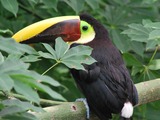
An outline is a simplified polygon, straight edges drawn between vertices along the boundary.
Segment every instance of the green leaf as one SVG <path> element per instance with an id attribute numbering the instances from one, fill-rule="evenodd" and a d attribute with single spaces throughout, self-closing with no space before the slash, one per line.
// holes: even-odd
<path id="1" fill-rule="evenodd" d="M 66 43 L 65 43 L 60 37 L 56 39 L 55 49 L 57 58 L 58 59 L 62 58 L 64 54 L 68 51 L 69 47 L 70 46 Z"/>
<path id="2" fill-rule="evenodd" d="M 90 56 L 84 56 L 84 57 L 81 63 L 89 65 L 91 65 L 91 64 L 96 62 L 96 60 Z M 81 58 L 82 58 L 82 57 L 81 56 Z"/>
<path id="3" fill-rule="evenodd" d="M 151 33 L 151 29 L 145 27 L 141 24 L 131 23 L 133 24 L 129 24 L 128 27 L 130 28 L 126 30 L 121 33 L 126 34 L 132 39 L 130 40 L 141 42 L 146 42 L 147 43 L 149 36 L 150 31 Z"/>
<path id="4" fill-rule="evenodd" d="M 24 102 L 17 99 L 8 99 L 3 101 L 2 100 L 3 105 L 8 106 L 17 106 L 25 109 L 26 110 L 31 110 L 37 112 L 41 112 L 45 110 L 41 109 L 43 108 L 37 107 L 28 102 Z"/>
<path id="5" fill-rule="evenodd" d="M 141 35 L 142 33 L 136 30 L 132 29 L 128 29 L 126 30 L 125 30 L 121 33 L 123 34 L 127 34 L 128 36 L 131 35 L 136 34 L 137 35 Z"/>
<path id="6" fill-rule="evenodd" d="M 156 39 L 160 39 L 160 30 L 154 30 L 149 33 L 149 37 L 150 41 L 152 38 L 153 40 Z"/>
<path id="7" fill-rule="evenodd" d="M 32 2 L 36 4 L 40 1 L 38 0 L 29 0 Z M 28 0 L 28 2 L 29 2 L 29 1 Z"/>
<path id="8" fill-rule="evenodd" d="M 81 45 L 77 45 L 79 46 L 73 47 L 67 51 L 65 55 L 61 58 L 61 62 L 67 66 L 67 67 L 76 69 L 80 70 L 80 69 L 84 70 L 84 69 L 83 65 L 80 64 L 87 64 L 89 65 L 97 61 L 91 57 L 90 58 L 91 51 L 92 53 L 92 48 L 87 46 Z"/>
<path id="9" fill-rule="evenodd" d="M 144 26 L 145 28 L 147 24 L 151 24 L 153 22 L 149 19 L 144 19 L 143 18 L 142 23 Z"/>
<path id="10" fill-rule="evenodd" d="M 14 84 L 13 80 L 6 74 L 0 74 L 0 90 L 5 91 L 9 91 L 13 88 Z"/>
<path id="11" fill-rule="evenodd" d="M 0 51 L 0 66 L 4 61 L 4 57 Z"/>
<path id="12" fill-rule="evenodd" d="M 156 60 L 152 60 L 149 65 L 148 68 L 151 70 L 159 70 L 160 68 L 160 59 L 154 59 Z"/>
<path id="13" fill-rule="evenodd" d="M 0 110 L 4 108 L 6 106 L 3 105 L 1 99 L 0 101 Z"/>
<path id="14" fill-rule="evenodd" d="M 90 57 L 92 50 L 92 48 L 88 46 L 80 45 L 73 47 L 69 49 L 70 46 L 66 43 L 60 38 L 58 38 L 57 40 L 56 38 L 55 51 L 50 45 L 46 44 L 43 44 L 44 46 L 51 54 L 42 52 L 41 51 L 39 52 L 40 56 L 44 57 L 45 58 L 54 59 L 59 62 L 64 64 L 70 68 L 81 69 L 85 70 L 84 69 L 83 65 L 80 64 L 87 64 L 89 65 L 97 61 L 95 60 L 91 57 Z"/>
<path id="15" fill-rule="evenodd" d="M 78 64 L 80 63 L 74 60 L 64 60 L 61 62 L 67 66 L 67 67 L 72 68 L 79 70 L 85 70 L 83 66 L 84 65 Z"/>
<path id="16" fill-rule="evenodd" d="M 29 68 L 29 64 L 28 64 L 21 62 L 23 61 L 17 60 L 8 59 L 4 61 L 3 64 L 0 65 L 0 71 L 1 69 L 0 73 L 2 73 L 0 74 L 9 72 L 14 71 L 21 70 L 25 70 Z"/>
<path id="17" fill-rule="evenodd" d="M 30 71 L 15 71 L 17 72 L 12 72 L 10 75 L 12 79 L 16 81 L 19 80 L 21 82 L 26 83 L 24 84 L 31 86 L 29 87 L 35 88 L 42 91 L 43 90 L 39 87 L 37 86 L 41 83 L 38 83 L 38 80 L 40 79 L 34 79 L 37 77 L 32 77 L 32 72 Z"/>
<path id="18" fill-rule="evenodd" d="M 11 107 L 7 107 L 1 110 L 0 113 L 1 118 L 2 117 L 8 115 L 15 114 L 16 113 L 25 112 L 26 109 L 21 107 L 13 106 L 9 106 Z"/>
<path id="19" fill-rule="evenodd" d="M 2 104 L 6 107 L 0 111 L 0 116 L 4 118 L 4 119 L 21 120 L 37 120 L 35 116 L 26 112 L 29 110 L 31 110 L 37 112 L 43 112 L 44 110 L 42 108 L 34 106 L 31 103 L 27 102 L 23 102 L 19 100 L 14 98 L 15 99 L 9 99 L 2 101 Z"/>
<path id="20" fill-rule="evenodd" d="M 38 54 L 33 48 L 27 45 L 18 43 L 16 42 L 11 38 L 4 38 L 0 36 L 0 50 L 4 51 L 11 54 L 17 54 L 21 55 L 25 53 L 32 54 Z"/>
<path id="21" fill-rule="evenodd" d="M 60 86 L 60 83 L 52 78 L 51 78 L 47 76 L 43 76 L 41 77 L 43 78 L 38 81 L 42 83 L 47 83 L 48 84 L 56 87 Z"/>
<path id="22" fill-rule="evenodd" d="M 142 0 L 142 4 L 149 4 L 149 5 L 153 4 L 153 6 L 156 1 L 157 3 L 157 0 Z"/>
<path id="23" fill-rule="evenodd" d="M 6 34 L 13 35 L 13 32 L 11 30 L 7 29 L 5 30 L 0 30 L 0 35 L 1 33 Z"/>
<path id="24" fill-rule="evenodd" d="M 28 100 L 36 103 L 39 104 L 40 100 L 40 99 L 36 91 L 31 88 L 30 86 L 25 83 L 21 82 L 22 79 L 24 79 L 18 76 L 14 76 L 14 88 L 18 94 L 19 93 L 23 95 L 24 97 L 25 95 L 26 100 L 27 98 Z"/>
<path id="25" fill-rule="evenodd" d="M 17 48 L 18 50 L 23 52 L 24 53 L 33 54 L 37 55 L 38 54 L 35 49 L 32 49 L 34 48 L 28 45 L 17 43 L 15 41 L 15 44 L 17 44 Z"/>
<path id="26" fill-rule="evenodd" d="M 49 88 L 49 87 L 40 83 L 40 82 L 49 83 L 49 81 L 50 79 L 50 85 L 56 86 L 56 87 L 60 85 L 57 81 L 55 81 L 49 77 L 38 75 L 37 73 L 33 72 L 34 73 L 30 72 L 19 72 L 19 74 L 16 73 L 12 73 L 12 79 L 14 79 L 14 81 L 18 81 L 18 84 L 23 84 L 24 87 L 26 87 L 26 89 L 29 89 L 29 91 L 33 90 L 31 87 L 36 89 L 37 90 L 42 91 L 40 92 L 44 92 L 46 93 L 55 99 L 66 101 L 66 100 L 63 96 Z M 23 87 L 19 86 L 18 87 L 17 89 L 20 89 L 21 92 L 24 92 L 26 92 L 22 90 L 22 91 L 21 90 L 21 87 L 23 90 Z M 30 93 L 27 93 L 26 94 L 27 97 L 29 94 Z M 28 97 L 27 99 L 31 100 L 31 98 L 29 99 Z M 19 82 L 23 82 L 24 83 L 19 83 Z M 25 94 L 25 93 L 20 93 L 23 94 Z M 48 80 L 46 80 L 44 79 L 48 79 Z M 32 96 L 33 95 L 29 96 L 32 97 Z M 29 85 L 27 86 L 24 85 Z M 29 87 L 30 85 L 30 88 L 27 87 Z M 36 97 L 35 99 L 37 99 Z"/>
<path id="27" fill-rule="evenodd" d="M 72 57 L 72 58 L 76 56 L 90 55 L 93 49 L 91 47 L 82 45 L 77 45 L 79 46 L 73 47 L 67 51 L 65 55 L 63 56 L 62 60 L 68 59 L 68 58 Z"/>
<path id="28" fill-rule="evenodd" d="M 160 40 L 151 40 L 147 42 L 146 46 L 146 50 L 153 49 L 155 49 L 156 45 L 159 45 L 160 44 Z"/>
<path id="29" fill-rule="evenodd" d="M 85 0 L 86 3 L 94 10 L 99 8 L 99 5 L 100 1 L 96 0 Z"/>
<path id="30" fill-rule="evenodd" d="M 135 41 L 132 41 L 131 44 L 131 50 L 135 51 L 137 54 L 143 57 L 144 51 L 145 50 L 144 43 L 139 42 Z"/>
<path id="31" fill-rule="evenodd" d="M 44 46 L 51 54 L 52 55 L 52 59 L 58 59 L 56 55 L 56 51 L 48 44 L 44 43 L 42 43 Z M 48 57 L 47 56 L 50 56 L 51 57 L 49 54 L 46 56 L 46 55 L 44 52 L 44 55 L 41 51 L 40 53 L 43 57 L 44 56 Z"/>
<path id="32" fill-rule="evenodd" d="M 151 22 L 153 23 L 149 23 L 144 26 L 146 27 L 156 29 L 160 29 L 160 22 Z"/>
<path id="33" fill-rule="evenodd" d="M 8 53 L 17 54 L 21 54 L 19 55 L 24 54 L 16 48 L 18 48 L 18 47 L 16 43 L 13 39 L 9 38 L 6 38 L 0 37 L 0 50 L 2 50 Z M 9 46 L 11 47 L 8 47 Z"/>
<path id="34" fill-rule="evenodd" d="M 21 55 L 17 54 L 9 54 L 7 58 L 6 57 L 5 62 L 7 61 L 11 61 L 9 60 L 14 61 L 20 61 L 20 59 Z"/>
<path id="35" fill-rule="evenodd" d="M 81 55 L 83 56 L 73 56 L 66 59 L 64 59 L 63 58 L 62 63 L 66 65 L 67 67 L 76 69 L 80 70 L 82 70 L 80 69 L 85 70 L 83 66 L 83 65 L 80 64 L 85 64 L 89 65 L 97 61 L 90 56 L 86 55 Z"/>
<path id="36" fill-rule="evenodd" d="M 130 46 L 129 41 L 127 41 L 125 37 L 124 39 L 122 35 L 121 35 L 119 30 L 111 30 L 112 39 L 117 48 L 121 51 L 124 52 L 128 50 L 129 50 Z M 125 45 L 124 43 L 125 41 Z"/>
<path id="37" fill-rule="evenodd" d="M 18 4 L 17 0 L 1 0 L 1 2 L 4 8 L 15 15 L 16 17 L 18 10 Z"/>
<path id="38" fill-rule="evenodd" d="M 31 110 L 33 111 L 40 112 L 45 111 L 42 108 L 33 106 L 31 103 L 27 102 L 23 102 L 19 100 L 14 98 L 15 99 L 10 99 L 2 101 L 2 104 L 6 107 L 0 112 L 0 116 L 4 118 L 4 120 L 8 119 L 17 120 L 17 119 L 20 120 L 37 120 L 35 116 L 31 114 L 27 113 L 27 110 Z"/>
<path id="39" fill-rule="evenodd" d="M 146 67 L 143 71 L 143 74 L 140 74 L 140 78 L 139 79 L 143 81 L 145 80 L 149 80 L 156 79 L 157 78 L 155 72 L 151 70 L 150 70 L 147 68 Z"/>
<path id="40" fill-rule="evenodd" d="M 27 55 L 23 57 L 20 59 L 24 62 L 35 62 L 40 60 L 39 57 L 40 56 L 32 55 Z"/>
<path id="41" fill-rule="evenodd" d="M 48 94 L 53 98 L 59 100 L 66 101 L 66 99 L 60 94 L 55 91 L 54 91 L 49 87 L 45 85 L 41 84 L 38 85 L 38 86 L 43 89 L 44 92 Z"/>
<path id="42" fill-rule="evenodd" d="M 37 117 L 32 114 L 25 112 L 24 112 L 22 113 L 19 114 L 19 113 L 11 115 L 9 115 L 2 117 L 5 118 L 1 120 L 38 120 L 38 118 L 35 118 Z"/>
<path id="43" fill-rule="evenodd" d="M 57 6 L 58 0 L 43 0 L 43 3 L 50 8 L 54 8 L 57 12 Z"/>
<path id="44" fill-rule="evenodd" d="M 134 76 L 138 73 L 141 73 L 144 69 L 144 67 L 142 66 L 133 66 L 132 68 L 131 75 Z"/>
<path id="45" fill-rule="evenodd" d="M 128 53 L 124 53 L 123 56 L 123 58 L 128 66 L 137 66 L 138 67 L 143 66 L 141 62 L 135 58 L 132 54 Z"/>
<path id="46" fill-rule="evenodd" d="M 36 82 L 42 83 L 40 82 L 45 83 L 47 83 L 55 87 L 61 86 L 60 85 L 60 83 L 52 78 L 48 76 L 43 75 L 43 76 L 38 74 L 38 73 L 31 71 L 33 72 L 28 71 L 28 72 L 24 74 L 27 75 L 35 79 L 36 80 L 38 81 Z"/>
<path id="47" fill-rule="evenodd" d="M 140 33 L 147 34 L 148 33 L 148 29 L 146 29 L 143 25 L 134 23 L 133 23 L 129 25 L 128 24 L 129 28 L 133 28 L 132 29 L 137 31 L 138 32 L 139 30 Z"/>
<path id="48" fill-rule="evenodd" d="M 45 52 L 40 51 L 38 52 L 40 56 L 44 58 L 56 60 L 56 57 L 49 53 L 45 53 Z M 56 54 L 56 53 L 55 52 L 55 54 Z"/>
<path id="49" fill-rule="evenodd" d="M 77 15 L 82 9 L 83 7 L 84 9 L 84 5 L 85 1 L 83 0 L 62 0 L 65 2 L 76 12 Z"/>

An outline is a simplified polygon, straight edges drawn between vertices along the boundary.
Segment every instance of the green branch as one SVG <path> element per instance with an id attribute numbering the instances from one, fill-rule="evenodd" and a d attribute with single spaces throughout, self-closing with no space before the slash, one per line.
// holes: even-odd
<path id="1" fill-rule="evenodd" d="M 60 63 L 60 61 L 56 61 L 56 63 L 52 65 L 52 66 L 42 73 L 42 77 L 44 75 L 53 68 Z"/>
<path id="2" fill-rule="evenodd" d="M 51 106 L 63 104 L 64 104 L 69 102 L 63 102 L 50 100 L 44 99 L 40 99 L 40 105 L 47 106 Z M 8 95 L 3 92 L 0 92 L 0 97 L 6 97 L 7 98 L 14 97 L 24 101 L 29 101 L 23 96 L 18 94 L 12 93 L 8 94 Z"/>
<path id="3" fill-rule="evenodd" d="M 159 46 L 158 45 L 153 53 L 152 57 L 150 59 L 148 64 L 150 64 L 154 58 L 158 50 Z"/>

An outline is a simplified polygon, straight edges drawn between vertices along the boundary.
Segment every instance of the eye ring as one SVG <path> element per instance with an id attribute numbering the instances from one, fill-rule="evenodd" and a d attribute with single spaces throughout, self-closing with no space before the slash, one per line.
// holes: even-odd
<path id="1" fill-rule="evenodd" d="M 87 31 L 88 30 L 88 26 L 83 26 L 82 29 L 83 31 Z"/>

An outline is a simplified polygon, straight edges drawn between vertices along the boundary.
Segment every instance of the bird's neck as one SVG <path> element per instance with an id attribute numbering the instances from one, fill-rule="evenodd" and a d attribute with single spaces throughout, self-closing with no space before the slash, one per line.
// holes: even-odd
<path id="1" fill-rule="evenodd" d="M 91 56 L 96 59 L 96 60 L 104 63 L 105 64 L 112 64 L 112 63 L 118 66 L 118 65 L 123 64 L 123 61 L 120 53 L 118 49 L 113 45 L 112 41 L 111 41 L 107 39 L 108 40 L 93 40 L 92 42 L 85 44 L 93 48 L 92 54 Z"/>

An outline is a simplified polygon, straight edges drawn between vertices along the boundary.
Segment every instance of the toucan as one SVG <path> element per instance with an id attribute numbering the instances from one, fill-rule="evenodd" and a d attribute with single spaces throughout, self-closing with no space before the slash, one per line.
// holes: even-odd
<path id="1" fill-rule="evenodd" d="M 136 88 L 133 82 L 122 58 L 121 54 L 112 42 L 109 37 L 108 31 L 106 29 L 103 25 L 99 23 L 96 19 L 91 16 L 87 14 L 82 14 L 79 16 L 64 16 L 47 19 L 30 25 L 16 33 L 12 37 L 15 41 L 23 43 L 31 43 L 46 42 L 44 43 L 54 42 L 57 37 L 61 37 L 64 41 L 70 43 L 72 47 L 83 44 L 83 45 L 90 46 L 93 50 L 91 56 L 97 61 L 90 65 L 84 65 L 85 70 L 81 70 L 71 69 L 71 73 L 77 84 L 77 85 L 85 96 L 90 109 L 102 120 L 108 120 L 112 118 L 112 114 L 120 114 L 120 120 L 130 120 L 132 116 L 133 112 L 133 108 L 138 102 L 138 96 Z"/>

